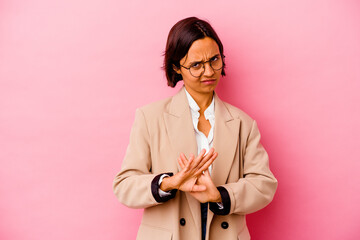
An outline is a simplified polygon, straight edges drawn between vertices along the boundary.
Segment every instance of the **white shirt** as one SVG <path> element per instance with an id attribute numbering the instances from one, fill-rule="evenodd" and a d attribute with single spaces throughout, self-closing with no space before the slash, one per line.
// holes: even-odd
<path id="1" fill-rule="evenodd" d="M 188 100 L 191 113 L 192 117 L 193 124 L 195 132 L 198 149 L 197 155 L 198 155 L 202 149 L 205 149 L 207 154 L 213 144 L 213 130 L 215 122 L 215 114 L 214 110 L 215 106 L 214 101 L 214 96 L 211 103 L 207 109 L 204 112 L 205 119 L 209 121 L 211 126 L 211 128 L 208 134 L 207 138 L 204 133 L 198 130 L 198 125 L 200 114 L 199 112 L 200 108 L 192 97 L 187 91 L 185 88 L 186 95 Z M 212 166 L 208 168 L 211 175 Z"/>
<path id="2" fill-rule="evenodd" d="M 200 114 L 199 112 L 200 108 L 192 97 L 187 91 L 185 88 L 185 90 L 189 105 L 196 137 L 196 140 L 198 148 L 197 154 L 199 154 L 202 149 L 206 149 L 206 154 L 209 151 L 213 144 L 213 131 L 215 123 L 215 111 L 214 96 L 211 103 L 208 108 L 204 111 L 204 115 L 206 120 L 209 120 L 211 127 L 207 138 L 205 134 L 198 130 L 198 125 Z M 168 192 L 163 191 L 159 188 L 159 194 L 161 197 L 166 196 L 171 194 Z M 164 174 L 160 177 L 159 182 L 159 187 L 161 183 L 164 177 L 170 177 L 166 174 Z M 212 164 L 209 168 L 209 172 L 211 175 L 212 166 Z"/>

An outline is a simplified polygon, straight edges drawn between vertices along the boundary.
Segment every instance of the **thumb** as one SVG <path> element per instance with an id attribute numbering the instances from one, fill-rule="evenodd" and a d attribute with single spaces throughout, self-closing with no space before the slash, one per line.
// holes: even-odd
<path id="1" fill-rule="evenodd" d="M 209 169 L 206 169 L 204 172 L 204 174 L 206 177 L 210 177 Z"/>

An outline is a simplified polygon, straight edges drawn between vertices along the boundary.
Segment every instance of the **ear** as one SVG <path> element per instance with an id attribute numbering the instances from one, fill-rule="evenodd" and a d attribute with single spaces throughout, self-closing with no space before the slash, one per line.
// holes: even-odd
<path id="1" fill-rule="evenodd" d="M 181 74 L 180 68 L 179 68 L 173 64 L 172 67 L 173 65 L 173 69 L 177 74 Z"/>

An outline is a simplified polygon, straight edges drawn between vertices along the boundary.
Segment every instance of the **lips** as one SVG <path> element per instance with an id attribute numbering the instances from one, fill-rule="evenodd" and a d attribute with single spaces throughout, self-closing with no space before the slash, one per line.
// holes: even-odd
<path id="1" fill-rule="evenodd" d="M 216 79 L 206 79 L 200 82 L 205 83 L 207 83 L 208 84 L 217 82 L 216 81 Z"/>

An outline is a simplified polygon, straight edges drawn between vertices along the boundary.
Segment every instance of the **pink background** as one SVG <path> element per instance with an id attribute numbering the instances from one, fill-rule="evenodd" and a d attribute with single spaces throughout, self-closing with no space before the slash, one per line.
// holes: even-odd
<path id="1" fill-rule="evenodd" d="M 228 75 L 222 79 L 217 91 L 222 99 L 236 105 L 257 120 L 262 136 L 262 141 L 271 158 L 271 168 L 280 184 L 273 202 L 263 210 L 248 216 L 248 223 L 253 239 L 284 240 L 312 239 L 343 240 L 360 239 L 360 176 L 360 138 L 360 2 L 353 0 L 322 0 L 300 1 L 279 0 L 231 1 L 164 1 L 66 0 L 58 1 L 36 0 L 2 0 L 0 7 L 0 240 L 48 240 L 79 239 L 96 240 L 135 239 L 142 211 L 125 208 L 119 203 L 112 192 L 112 181 L 121 166 L 136 108 L 174 94 L 182 84 L 173 89 L 168 87 L 161 67 L 163 59 L 162 55 L 169 30 L 178 20 L 193 15 L 209 20 L 224 43 Z"/>

